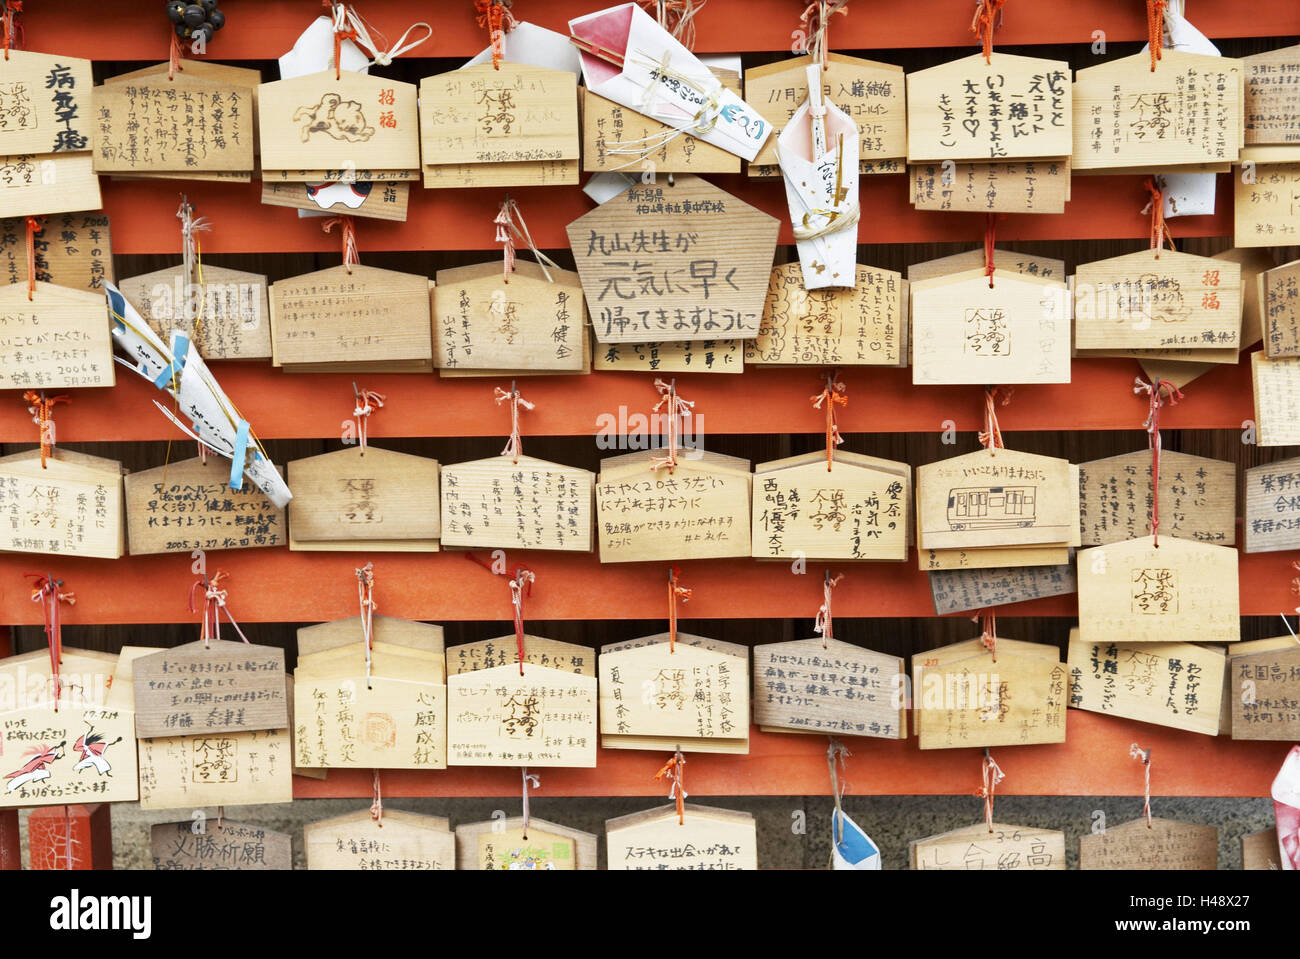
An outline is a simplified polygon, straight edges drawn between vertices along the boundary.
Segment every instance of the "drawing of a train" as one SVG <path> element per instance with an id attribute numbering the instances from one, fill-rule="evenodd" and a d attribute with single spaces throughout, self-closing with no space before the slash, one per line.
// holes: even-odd
<path id="1" fill-rule="evenodd" d="M 1024 528 L 1033 526 L 1035 516 L 1036 488 L 1031 486 L 1007 487 L 1003 485 L 954 489 L 950 490 L 947 505 L 947 518 L 951 530 L 975 529 Z"/>

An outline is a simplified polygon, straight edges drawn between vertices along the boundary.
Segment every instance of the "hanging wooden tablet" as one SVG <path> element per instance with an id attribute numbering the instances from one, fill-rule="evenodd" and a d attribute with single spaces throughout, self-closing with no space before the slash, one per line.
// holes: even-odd
<path id="1" fill-rule="evenodd" d="M 561 550 L 591 552 L 591 524 L 594 475 L 589 471 L 522 455 L 516 460 L 504 455 L 442 467 L 442 544 L 449 547 Z"/>
<path id="2" fill-rule="evenodd" d="M 380 819 L 375 820 L 368 809 L 304 825 L 303 836 L 308 869 L 387 871 L 398 870 L 454 870 L 456 861 L 455 839 L 446 817 L 436 817 L 384 808 Z"/>
<path id="3" fill-rule="evenodd" d="M 267 829 L 262 825 L 246 824 L 222 818 L 213 817 L 208 819 L 155 824 L 150 827 L 150 857 L 154 869 L 174 871 L 187 870 L 288 870 L 292 868 L 291 836 Z"/>
<path id="4" fill-rule="evenodd" d="M 1242 870 L 1281 870 L 1277 828 L 1273 827 L 1259 832 L 1241 836 Z"/>
<path id="5" fill-rule="evenodd" d="M 345 180 L 310 183 L 263 179 L 262 184 L 261 203 L 267 205 L 292 208 L 320 215 L 327 213 L 402 222 L 407 220 L 410 184 L 404 182 L 349 181 Z"/>
<path id="6" fill-rule="evenodd" d="M 1232 656 L 1229 664 L 1232 713 L 1231 733 L 1233 739 L 1295 742 L 1300 739 L 1300 643 L 1292 637 L 1283 637 L 1289 643 L 1284 647 Z"/>
<path id="7" fill-rule="evenodd" d="M 280 546 L 287 542 L 285 511 L 275 505 L 250 482 L 239 492 L 229 489 L 229 467 L 215 456 L 206 461 L 197 457 L 126 475 L 124 480 L 129 551 L 133 555 L 219 549 L 237 549 Z"/>
<path id="8" fill-rule="evenodd" d="M 669 633 L 663 633 L 601 647 L 598 663 L 600 674 L 600 722 L 602 747 L 618 749 L 680 749 L 690 752 L 749 753 L 749 652 L 747 647 L 678 632 L 670 651 Z"/>
<path id="9" fill-rule="evenodd" d="M 1070 351 L 1068 290 L 1064 282 L 996 271 L 992 280 L 982 268 L 912 283 L 910 293 L 913 384 L 982 384 L 1061 383 L 1070 381 Z"/>
<path id="10" fill-rule="evenodd" d="M 98 212 L 61 213 L 45 217 L 42 227 L 33 234 L 33 249 L 36 280 L 67 288 L 82 289 L 103 295 L 105 280 L 112 282 L 114 278 L 111 241 L 108 215 Z M 0 221 L 0 282 L 25 285 L 28 281 L 25 234 L 27 222 L 22 218 L 7 218 Z"/>
<path id="11" fill-rule="evenodd" d="M 905 694 L 905 671 L 902 659 L 832 639 L 811 639 L 754 646 L 753 672 L 753 718 L 763 731 L 812 733 L 823 735 L 903 739 L 906 735 Z"/>
<path id="12" fill-rule="evenodd" d="M 1017 568 L 1028 568 L 1061 566 L 1072 562 L 1072 555 L 1068 546 L 992 547 L 965 549 L 918 549 L 918 568 L 925 572 L 995 570 L 1000 567 Z"/>
<path id="13" fill-rule="evenodd" d="M 1074 593 L 1078 590 L 1073 563 L 1050 565 L 933 570 L 928 573 L 935 614 L 942 615 Z"/>
<path id="14" fill-rule="evenodd" d="M 1300 356 L 1300 259 L 1269 270 L 1259 276 L 1259 294 L 1262 305 L 1264 353 L 1271 359 L 1286 357 Z"/>
<path id="15" fill-rule="evenodd" d="M 444 656 L 444 632 L 441 626 L 377 614 L 371 616 L 371 637 L 373 642 L 393 647 L 422 651 L 437 657 Z M 361 616 L 355 616 L 350 618 L 298 628 L 297 633 L 299 659 L 340 648 L 354 646 L 361 635 Z"/>
<path id="16" fill-rule="evenodd" d="M 1079 866 L 1080 870 L 1214 870 L 1218 868 L 1218 831 L 1215 827 L 1176 822 L 1154 817 L 1148 825 L 1147 819 L 1139 819 L 1095 833 L 1081 836 Z"/>
<path id="17" fill-rule="evenodd" d="M 187 281 L 184 265 L 179 265 L 119 281 L 119 289 L 158 335 L 166 339 L 173 329 L 179 329 L 192 339 L 206 360 L 235 359 L 268 359 L 272 356 L 267 276 L 210 265 L 200 267 L 202 282 L 192 284 Z"/>
<path id="18" fill-rule="evenodd" d="M 508 62 L 473 65 L 422 79 L 419 86 L 421 161 L 427 187 L 507 187 L 540 184 L 576 184 L 578 180 L 579 141 L 578 98 L 575 74 L 569 71 Z"/>
<path id="19" fill-rule="evenodd" d="M 859 131 L 859 171 L 864 174 L 905 172 L 903 160 L 907 151 L 907 128 L 903 69 L 898 66 L 829 52 L 823 75 L 823 95 L 851 117 Z M 815 62 L 813 55 L 804 55 L 745 70 L 746 100 L 759 115 L 770 122 L 778 134 L 808 97 L 807 67 Z M 762 148 L 747 168 L 750 176 L 779 177 L 774 136 Z"/>
<path id="20" fill-rule="evenodd" d="M 671 186 L 664 179 L 653 185 L 636 184 L 566 226 L 598 343 L 681 341 L 751 337 L 757 335 L 780 222 L 694 175 L 679 175 Z"/>
<path id="21" fill-rule="evenodd" d="M 0 808 L 108 802 L 132 802 L 138 798 L 137 760 L 129 686 L 113 688 L 118 656 L 63 647 L 57 701 L 49 653 L 44 649 L 0 661 L 0 687 L 12 691 L 0 710 L 0 787 Z"/>
<path id="22" fill-rule="evenodd" d="M 441 368 L 531 372 L 542 370 L 575 371 L 583 369 L 583 338 L 585 334 L 585 310 L 580 279 L 576 272 L 549 268 L 524 260 L 516 260 L 508 278 L 503 278 L 501 263 L 495 262 L 438 271 L 434 296 L 434 363 Z"/>
<path id="23" fill-rule="evenodd" d="M 992 161 L 1014 158 L 1057 158 L 1070 156 L 1072 104 L 1069 63 L 993 52 L 988 63 L 981 53 L 907 75 L 908 162 L 933 161 Z"/>
<path id="24" fill-rule="evenodd" d="M 1292 649 L 1296 644 L 1295 637 L 1288 635 L 1256 640 L 1242 640 L 1230 646 L 1214 647 L 1223 650 L 1228 659 L 1225 666 L 1220 711 L 1218 735 L 1231 737 L 1232 732 L 1235 699 L 1246 694 L 1248 688 L 1234 677 L 1231 659 L 1266 652 L 1274 652 Z"/>
<path id="25" fill-rule="evenodd" d="M 745 342 L 746 362 L 757 365 L 898 366 L 904 363 L 902 345 L 908 298 L 907 283 L 894 271 L 857 264 L 855 285 L 850 289 L 831 287 L 806 289 L 798 263 L 789 263 L 772 268 L 762 320 L 755 340 Z"/>
<path id="26" fill-rule="evenodd" d="M 914 721 L 921 749 L 1023 745 L 1065 742 L 1068 672 L 1055 646 L 996 638 L 993 653 L 978 638 L 915 654 L 912 661 Z"/>
<path id="27" fill-rule="evenodd" d="M 1256 441 L 1259 446 L 1285 446 L 1300 445 L 1300 357 L 1269 359 L 1261 352 L 1251 353 L 1251 361 L 1256 433 Z"/>
<path id="28" fill-rule="evenodd" d="M 743 372 L 748 342 L 738 339 L 683 342 L 656 342 L 598 345 L 592 351 L 592 370 L 629 370 L 662 373 L 684 373 L 691 372 L 739 374 Z"/>
<path id="29" fill-rule="evenodd" d="M 681 823 L 674 804 L 606 820 L 607 869 L 615 870 L 757 870 L 756 821 L 751 813 L 685 803 L 684 817 Z"/>
<path id="30" fill-rule="evenodd" d="M 602 459 L 596 488 L 597 528 L 601 563 L 750 556 L 750 503 L 751 477 L 749 460 L 690 448 L 678 454 L 676 465 L 670 470 L 651 468 L 653 453 L 635 452 Z"/>
<path id="31" fill-rule="evenodd" d="M 1240 617 L 1237 551 L 1230 547 L 1211 545 L 1168 536 L 1156 546 L 1151 535 L 1078 552 L 1080 639 L 1085 642 L 1172 642 L 1194 637 L 1197 641 L 1213 643 L 1234 642 L 1240 639 Z"/>
<path id="32" fill-rule="evenodd" d="M 44 466 L 39 448 L 0 457 L 0 550 L 116 559 L 124 553 L 124 528 L 121 462 L 55 447 Z"/>
<path id="33" fill-rule="evenodd" d="M 1251 178 L 1241 169 L 1234 170 L 1234 245 L 1238 247 L 1264 247 L 1293 246 L 1300 242 L 1300 162 L 1295 163 L 1255 164 Z"/>
<path id="34" fill-rule="evenodd" d="M 909 541 L 907 524 L 911 503 L 911 467 L 907 464 L 835 450 L 832 469 L 828 469 L 827 454 L 816 452 L 756 465 L 752 515 L 753 557 L 771 559 L 798 556 L 813 560 L 859 559 L 906 560 Z"/>
<path id="35" fill-rule="evenodd" d="M 992 870 L 1029 871 L 1066 869 L 1065 840 L 1063 832 L 1023 826 L 994 823 L 990 826 L 982 822 L 908 843 L 911 868 L 919 870 Z"/>
<path id="36" fill-rule="evenodd" d="M 1064 260 L 995 248 L 995 277 L 997 272 L 1013 273 L 1031 276 L 1041 279 L 1065 282 L 1067 276 Z M 907 267 L 906 278 L 912 283 L 947 275 L 952 275 L 975 269 L 983 270 L 986 266 L 986 251 L 982 248 L 976 248 L 964 252 L 911 264 Z"/>
<path id="37" fill-rule="evenodd" d="M 1209 647 L 1186 642 L 1145 643 L 1083 642 L 1077 629 L 1071 629 L 1067 656 L 1070 670 L 1069 706 L 1212 736 L 1218 734 L 1220 722 L 1220 695 L 1227 662 L 1222 647 Z"/>
<path id="38" fill-rule="evenodd" d="M 1235 463 L 1166 450 L 1161 452 L 1159 530 L 1164 533 L 1186 539 L 1231 546 L 1235 544 L 1237 471 Z M 1082 545 L 1095 546 L 1135 539 L 1148 531 L 1153 500 L 1151 488 L 1152 456 L 1148 449 L 1078 464 Z"/>
<path id="39" fill-rule="evenodd" d="M 524 662 L 591 678 L 596 678 L 596 653 L 592 648 L 526 634 L 524 638 Z M 451 676 L 508 665 L 518 665 L 517 636 L 508 635 L 492 639 L 454 646 L 446 650 L 447 672 Z"/>
<path id="40" fill-rule="evenodd" d="M 37 281 L 30 299 L 25 285 L 18 283 L 0 286 L 0 380 L 0 389 L 64 389 L 74 387 L 101 387 L 115 385 L 115 373 L 107 312 L 103 296 L 85 290 L 61 287 Z"/>
<path id="41" fill-rule="evenodd" d="M 1300 548 L 1300 457 L 1260 465 L 1246 471 L 1244 488 L 1243 527 L 1244 535 L 1243 552 L 1248 553 L 1281 551 Z"/>
<path id="42" fill-rule="evenodd" d="M 418 372 L 432 369 L 432 330 L 427 277 L 356 264 L 331 268 L 275 282 L 270 292 L 273 363 L 289 372 L 359 371 Z"/>
<path id="43" fill-rule="evenodd" d="M 1300 136 L 1292 120 L 1300 106 L 1300 93 L 1293 79 L 1300 70 L 1300 46 L 1289 46 L 1240 58 L 1244 90 L 1244 133 L 1243 160 L 1266 160 L 1270 154 L 1276 157 L 1300 158 Z"/>
<path id="44" fill-rule="evenodd" d="M 457 857 L 456 868 L 460 870 L 524 870 L 543 869 L 566 870 L 593 870 L 597 868 L 597 839 L 596 835 L 530 816 L 525 837 L 523 816 L 457 825 L 455 829 Z"/>
<path id="45" fill-rule="evenodd" d="M 917 209 L 965 212 L 1004 213 L 1064 213 L 1064 203 L 1070 199 L 1071 171 L 1068 157 L 1056 159 L 955 164 L 949 168 L 937 163 L 916 164 L 908 168 L 911 204 Z"/>
<path id="46" fill-rule="evenodd" d="M 289 462 L 287 479 L 296 493 L 289 514 L 289 544 L 293 550 L 423 551 L 436 551 L 439 547 L 439 463 L 435 460 L 367 445 L 364 451 L 358 446 Z"/>
<path id="47" fill-rule="evenodd" d="M 349 71 L 328 71 L 262 84 L 257 89 L 259 141 L 264 176 L 302 182 L 377 179 L 380 174 L 413 173 L 421 168 L 416 85 Z M 333 172 L 346 175 L 324 176 Z"/>
<path id="48" fill-rule="evenodd" d="M 1243 105 L 1242 68 L 1238 60 L 1165 48 L 1154 72 L 1149 53 L 1143 52 L 1077 71 L 1073 88 L 1073 140 L 1072 163 L 1076 170 L 1146 167 L 1164 170 L 1200 163 L 1236 163 L 1241 145 Z"/>
<path id="49" fill-rule="evenodd" d="M 55 154 L 42 157 L 29 154 L 0 157 L 0 217 L 42 216 L 84 210 L 98 210 L 102 205 L 98 176 L 94 172 L 91 153 Z"/>

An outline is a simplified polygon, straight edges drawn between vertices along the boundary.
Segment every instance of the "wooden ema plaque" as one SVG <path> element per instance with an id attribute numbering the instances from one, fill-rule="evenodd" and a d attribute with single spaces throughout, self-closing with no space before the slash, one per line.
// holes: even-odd
<path id="1" fill-rule="evenodd" d="M 598 343 L 684 341 L 757 336 L 779 229 L 779 221 L 693 175 L 680 175 L 672 186 L 662 180 L 652 186 L 638 183 L 566 226 Z"/>
<path id="2" fill-rule="evenodd" d="M 154 824 L 150 829 L 150 855 L 154 869 L 174 871 L 187 870 L 288 870 L 292 868 L 291 836 L 257 825 L 240 823 L 225 819 L 210 819 Z"/>
<path id="3" fill-rule="evenodd" d="M 7 551 L 80 556 L 115 559 L 124 553 L 122 470 L 120 462 L 55 447 L 43 469 L 39 448 L 0 457 L 0 528 L 4 529 L 0 550 Z"/>
<path id="4" fill-rule="evenodd" d="M 1082 642 L 1078 629 L 1071 629 L 1068 650 L 1071 707 L 1213 736 L 1218 734 L 1220 723 L 1220 696 L 1227 660 L 1221 647 L 1209 647 L 1183 642 L 1146 643 Z"/>
<path id="5" fill-rule="evenodd" d="M 1258 286 L 1263 326 L 1262 333 L 1265 354 L 1271 359 L 1300 356 L 1300 259 L 1266 271 L 1258 277 Z"/>
<path id="6" fill-rule="evenodd" d="M 1276 827 L 1241 837 L 1242 859 L 1242 870 L 1281 870 L 1278 837 Z"/>
<path id="7" fill-rule="evenodd" d="M 1065 835 L 1060 831 L 994 823 L 990 826 L 982 822 L 909 843 L 910 868 L 920 870 L 971 870 L 1006 871 L 1066 870 Z"/>
<path id="8" fill-rule="evenodd" d="M 753 720 L 764 731 L 900 739 L 906 737 L 906 717 L 904 709 L 905 670 L 902 659 L 835 640 L 814 639 L 758 645 L 753 650 Z"/>
<path id="9" fill-rule="evenodd" d="M 588 647 L 526 634 L 524 662 L 554 670 L 594 678 L 596 677 L 596 655 L 594 650 Z M 447 673 L 451 676 L 508 665 L 518 665 L 518 649 L 516 637 L 512 635 L 450 647 L 446 651 Z"/>
<path id="10" fill-rule="evenodd" d="M 119 290 L 166 343 L 172 329 L 179 329 L 191 339 L 205 360 L 236 359 L 268 359 L 272 356 L 267 276 L 209 265 L 202 267 L 202 282 L 192 284 L 184 277 L 184 267 L 180 265 L 120 281 Z"/>
<path id="11" fill-rule="evenodd" d="M 627 370 L 666 373 L 682 373 L 693 372 L 738 374 L 743 372 L 747 342 L 738 339 L 684 342 L 657 342 L 597 345 L 592 354 L 592 369 L 597 370 Z"/>
<path id="12" fill-rule="evenodd" d="M 1068 673 L 1055 646 L 997 638 L 995 653 L 991 653 L 978 638 L 913 655 L 914 721 L 921 749 L 1006 746 L 1065 742 Z"/>
<path id="13" fill-rule="evenodd" d="M 1214 827 L 1176 822 L 1154 817 L 1149 825 L 1144 817 L 1109 829 L 1100 833 L 1081 836 L 1079 868 L 1083 870 L 1216 870 L 1218 866 L 1218 830 Z"/>
<path id="14" fill-rule="evenodd" d="M 287 528 L 284 509 L 276 506 L 250 482 L 240 492 L 229 489 L 229 470 L 226 459 L 214 455 L 205 463 L 198 457 L 124 476 L 129 549 L 132 555 L 200 550 L 272 547 L 287 543 Z"/>
<path id="15" fill-rule="evenodd" d="M 503 278 L 500 261 L 438 271 L 434 296 L 434 362 L 439 368 L 529 372 L 538 370 L 577 371 L 584 369 L 583 345 L 585 313 L 582 289 L 577 272 L 551 268 L 545 271 L 540 265 L 520 259 L 508 278 Z"/>
<path id="16" fill-rule="evenodd" d="M 370 446 L 363 451 L 357 446 L 288 463 L 288 482 L 295 493 L 289 512 L 290 549 L 306 550 L 437 551 L 440 532 L 439 497 L 439 465 L 436 460 Z"/>
<path id="17" fill-rule="evenodd" d="M 1245 98 L 1244 123 L 1244 143 L 1249 146 L 1274 145 L 1296 148 L 1300 146 L 1300 133 L 1293 120 L 1300 107 L 1300 91 L 1296 87 L 1294 78 L 1300 71 L 1300 46 L 1289 46 L 1240 58 Z"/>
<path id="18" fill-rule="evenodd" d="M 1236 163 L 1241 145 L 1243 91 L 1241 63 L 1233 59 L 1166 49 L 1153 72 L 1149 53 L 1141 53 L 1077 71 L 1073 91 L 1073 150 L 1068 150 L 1075 170 L 1143 168 L 1166 169 L 1204 163 Z"/>
<path id="19" fill-rule="evenodd" d="M 385 808 L 379 821 L 373 820 L 369 809 L 305 825 L 303 833 L 308 869 L 354 870 L 448 870 L 456 868 L 456 843 L 447 818 L 430 816 Z"/>
<path id="20" fill-rule="evenodd" d="M 599 657 L 601 746 L 610 749 L 681 749 L 687 752 L 749 753 L 749 660 L 747 647 L 681 633 L 670 653 L 667 632 L 601 648 Z"/>
<path id="21" fill-rule="evenodd" d="M 1066 544 L 1077 537 L 1077 483 L 1067 460 L 1005 449 L 985 449 L 917 467 L 918 543 L 922 549 L 968 549 L 977 547 Z"/>
<path id="22" fill-rule="evenodd" d="M 1283 551 L 1300 548 L 1300 457 L 1260 465 L 1245 472 L 1243 529 L 1244 533 L 1243 553 Z"/>
<path id="23" fill-rule="evenodd" d="M 112 282 L 114 278 L 109 217 L 100 212 L 64 213 L 47 217 L 44 226 L 32 236 L 36 280 L 61 287 L 86 290 L 103 296 L 105 281 Z M 28 278 L 26 255 L 26 224 L 23 218 L 0 219 L 0 282 L 26 285 Z"/>
<path id="24" fill-rule="evenodd" d="M 907 122 L 904 75 L 901 67 L 830 52 L 823 76 L 823 97 L 852 118 L 860 130 L 859 165 L 861 174 L 902 173 L 907 149 Z M 810 54 L 746 70 L 745 74 L 746 100 L 757 113 L 773 125 L 773 133 L 747 168 L 750 176 L 780 177 L 775 145 L 782 129 L 808 97 L 807 67 L 815 61 Z"/>
<path id="25" fill-rule="evenodd" d="M 492 63 L 477 64 L 422 79 L 419 86 L 419 110 L 421 157 L 427 187 L 504 187 L 578 182 L 579 134 L 577 80 L 572 72 L 503 61 L 495 69 Z"/>
<path id="26" fill-rule="evenodd" d="M 997 213 L 1063 213 L 1065 203 L 1070 199 L 1071 171 L 1068 157 L 1056 159 L 955 164 L 949 169 L 938 163 L 917 164 L 908 168 L 911 204 L 918 210 Z"/>
<path id="27" fill-rule="evenodd" d="M 140 804 L 142 809 L 170 809 L 214 805 L 235 805 L 292 802 L 292 734 L 287 726 L 283 729 L 196 736 L 180 736 L 139 740 Z"/>
<path id="28" fill-rule="evenodd" d="M 1233 739 L 1281 741 L 1294 742 L 1300 738 L 1300 645 L 1293 637 L 1283 637 L 1286 647 L 1231 656 L 1229 666 L 1232 707 L 1231 732 Z"/>
<path id="29" fill-rule="evenodd" d="M 415 171 L 420 168 L 417 98 L 416 85 L 344 70 L 339 78 L 333 69 L 318 73 L 259 85 L 257 92 L 262 170 L 281 179 L 302 182 L 349 179 L 372 180 L 374 172 Z M 344 173 L 329 177 L 324 173 Z"/>
<path id="30" fill-rule="evenodd" d="M 1000 567 L 1011 569 L 1062 566 L 1071 563 L 1072 554 L 1068 546 L 990 547 L 966 549 L 918 549 L 918 568 L 925 572 L 948 571 L 977 571 L 996 570 Z"/>
<path id="31" fill-rule="evenodd" d="M 374 613 L 371 623 L 371 642 L 425 652 L 440 658 L 444 656 L 444 632 L 441 626 L 406 620 Z M 297 632 L 299 659 L 362 642 L 363 636 L 360 615 L 349 618 L 300 628 Z"/>
<path id="32" fill-rule="evenodd" d="M 995 248 L 995 279 L 998 271 L 1030 276 L 1045 280 L 1066 282 L 1066 268 L 1063 260 Z M 985 252 L 981 247 L 959 253 L 926 261 L 910 264 L 907 268 L 906 278 L 911 284 L 942 276 L 950 276 L 977 269 L 984 270 L 986 262 Z"/>
<path id="33" fill-rule="evenodd" d="M 338 266 L 273 283 L 270 294 L 272 338 L 275 364 L 289 371 L 318 372 L 340 369 L 354 371 L 417 372 L 432 369 L 432 330 L 427 277 L 359 265 Z"/>
<path id="34" fill-rule="evenodd" d="M 1079 266 L 1075 278 L 1075 343 L 1079 349 L 1152 349 L 1229 350 L 1234 363 L 1241 336 L 1242 314 L 1241 269 L 1237 263 L 1169 250 L 1144 250 Z"/>
<path id="35" fill-rule="evenodd" d="M 906 560 L 908 547 L 908 519 L 911 495 L 911 467 L 907 464 L 835 450 L 833 468 L 829 469 L 824 453 L 812 453 L 756 465 L 752 517 L 752 556 L 768 559 L 796 557 L 812 560 Z"/>
<path id="36" fill-rule="evenodd" d="M 92 109 L 92 62 L 85 59 L 55 56 L 14 49 L 0 63 L 0 114 L 5 118 L 0 128 L 0 155 L 11 156 L 21 154 L 35 155 L 80 153 L 90 151 L 91 118 L 95 115 Z"/>
<path id="37" fill-rule="evenodd" d="M 1257 446 L 1287 446 L 1300 445 L 1300 357 L 1269 359 L 1260 351 L 1251 354 L 1252 379 Z"/>
<path id="38" fill-rule="evenodd" d="M 602 459 L 596 488 L 597 530 L 601 563 L 611 563 L 750 556 L 750 506 L 751 484 L 750 461 L 702 450 L 681 450 L 675 468 L 651 470 L 652 453 L 638 452 Z"/>
<path id="39" fill-rule="evenodd" d="M 654 174 L 678 173 L 740 173 L 740 157 L 684 132 L 670 137 L 674 129 L 643 114 L 594 93 L 584 87 L 582 93 L 583 172 L 624 172 L 638 174 L 653 170 Z M 739 72 L 713 67 L 709 70 L 723 87 L 740 96 L 742 91 Z"/>
<path id="40" fill-rule="evenodd" d="M 1243 170 L 1234 171 L 1234 245 L 1238 247 L 1263 247 L 1292 246 L 1300 242 L 1300 163 L 1255 164 L 1253 182 L 1244 182 L 1247 178 Z"/>
<path id="41" fill-rule="evenodd" d="M 458 870 L 595 870 L 597 866 L 597 839 L 595 835 L 531 816 L 525 836 L 522 816 L 458 825 L 455 829 Z"/>
<path id="42" fill-rule="evenodd" d="M 1087 643 L 1183 641 L 1191 636 L 1204 643 L 1236 642 L 1240 637 L 1240 610 L 1238 594 L 1238 555 L 1235 549 L 1166 536 L 1155 546 L 1150 535 L 1078 552 L 1079 637 Z"/>
<path id="43" fill-rule="evenodd" d="M 504 455 L 442 467 L 442 543 L 449 547 L 560 550 L 590 552 L 594 474 L 589 471 L 522 455 L 517 462 Z"/>
<path id="44" fill-rule="evenodd" d="M 775 266 L 771 273 L 763 316 L 756 340 L 746 342 L 746 362 L 756 365 L 902 366 L 904 317 L 907 311 L 907 285 L 899 273 L 858 264 L 854 287 L 827 287 L 805 290 L 799 262 Z"/>
<path id="45" fill-rule="evenodd" d="M 201 640 L 135 659 L 132 669 L 136 716 L 136 735 L 140 738 L 229 733 L 265 729 L 286 729 L 289 725 L 283 648 L 214 639 L 206 644 Z"/>
<path id="46" fill-rule="evenodd" d="M 606 826 L 607 869 L 612 870 L 754 870 L 758 869 L 756 823 L 751 813 L 689 803 L 684 803 L 684 815 L 681 824 L 674 804 L 607 820 Z"/>
<path id="47" fill-rule="evenodd" d="M 111 337 L 104 296 L 80 289 L 67 288 L 37 281 L 31 301 L 23 284 L 0 285 L 0 388 L 34 390 L 113 386 L 115 382 Z"/>
<path id="48" fill-rule="evenodd" d="M 1159 532 L 1186 539 L 1231 546 L 1236 542 L 1236 467 L 1234 463 L 1170 451 L 1161 451 Z M 1152 458 L 1149 449 L 1078 464 L 1082 546 L 1096 546 L 1136 539 L 1150 529 Z"/>
<path id="49" fill-rule="evenodd" d="M 1073 563 L 1065 564 L 1012 567 L 938 569 L 929 571 L 929 581 L 936 614 L 940 616 L 955 612 L 969 611 L 1077 592 L 1077 583 Z"/>
<path id="50" fill-rule="evenodd" d="M 1070 381 L 1070 352 L 1068 290 L 1064 282 L 1023 274 L 994 271 L 993 286 L 982 268 L 912 283 L 910 294 L 913 384 L 981 384 L 1064 383 Z"/>
<path id="51" fill-rule="evenodd" d="M 996 161 L 1015 158 L 1055 158 L 1071 156 L 1072 105 L 1069 63 L 1014 55 L 994 51 L 988 64 L 980 53 L 907 75 L 907 162 L 938 161 Z"/>
<path id="52" fill-rule="evenodd" d="M 404 182 L 349 181 L 345 180 L 318 183 L 286 182 L 262 180 L 261 204 L 298 209 L 317 214 L 328 213 L 383 220 L 406 222 L 409 202 L 409 184 Z"/>
<path id="53" fill-rule="evenodd" d="M 0 216 L 5 218 L 59 214 L 85 210 L 99 210 L 102 205 L 98 176 L 94 172 L 91 153 L 55 154 L 43 157 L 28 154 L 0 156 Z"/>

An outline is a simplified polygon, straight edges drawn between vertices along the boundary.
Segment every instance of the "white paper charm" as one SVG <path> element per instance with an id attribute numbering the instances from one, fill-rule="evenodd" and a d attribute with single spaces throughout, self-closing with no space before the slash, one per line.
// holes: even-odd
<path id="1" fill-rule="evenodd" d="M 330 18 L 322 16 L 314 20 L 295 42 L 291 50 L 279 58 L 280 78 L 285 80 L 325 71 L 333 66 L 334 44 L 333 22 Z M 340 61 L 342 70 L 368 74 L 369 60 L 350 39 L 344 39 L 341 44 Z"/>
<path id="2" fill-rule="evenodd" d="M 832 831 L 832 870 L 878 870 L 882 868 L 879 849 L 866 833 L 850 818 L 841 811 L 833 811 L 831 823 Z M 840 822 L 843 827 L 843 836 L 839 836 Z"/>
<path id="3" fill-rule="evenodd" d="M 514 27 L 503 35 L 503 61 L 530 66 L 567 71 L 577 76 L 581 76 L 581 67 L 578 52 L 567 36 L 525 21 L 517 21 Z M 492 46 L 490 45 L 464 64 L 462 68 L 492 61 Z"/>

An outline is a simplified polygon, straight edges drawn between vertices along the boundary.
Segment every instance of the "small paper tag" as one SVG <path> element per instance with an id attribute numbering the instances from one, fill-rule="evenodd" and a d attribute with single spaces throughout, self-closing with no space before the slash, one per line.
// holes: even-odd
<path id="1" fill-rule="evenodd" d="M 320 72 L 330 68 L 333 60 L 333 23 L 328 17 L 317 17 L 297 39 L 290 51 L 279 57 L 280 79 L 288 79 Z M 343 39 L 340 55 L 342 70 L 367 74 L 369 67 L 369 60 L 350 39 Z"/>

